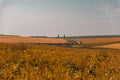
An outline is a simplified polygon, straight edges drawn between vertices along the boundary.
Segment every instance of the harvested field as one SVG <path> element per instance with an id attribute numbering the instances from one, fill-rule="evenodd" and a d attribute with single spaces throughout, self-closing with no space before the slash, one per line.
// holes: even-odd
<path id="1" fill-rule="evenodd" d="M 120 43 L 115 43 L 117 44 L 112 44 L 101 46 L 98 47 L 102 48 L 111 48 L 116 49 L 120 49 Z"/>
<path id="2" fill-rule="evenodd" d="M 120 37 L 115 37 L 117 38 L 86 38 L 76 39 L 86 44 L 96 44 L 107 43 L 120 42 Z"/>
<path id="3" fill-rule="evenodd" d="M 53 38 L 35 38 L 27 37 L 23 37 L 9 36 L 0 36 L 0 43 L 66 43 L 67 41 L 63 39 Z"/>

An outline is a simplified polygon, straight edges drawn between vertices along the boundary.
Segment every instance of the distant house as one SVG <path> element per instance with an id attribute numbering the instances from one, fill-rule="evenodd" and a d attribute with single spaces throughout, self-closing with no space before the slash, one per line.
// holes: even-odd
<path id="1" fill-rule="evenodd" d="M 72 39 L 68 41 L 68 44 L 75 45 L 81 45 L 82 43 L 83 42 L 73 39 Z"/>

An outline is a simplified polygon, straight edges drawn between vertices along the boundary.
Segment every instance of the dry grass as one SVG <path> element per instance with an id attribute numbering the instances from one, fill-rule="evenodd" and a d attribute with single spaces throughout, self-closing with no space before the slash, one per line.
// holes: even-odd
<path id="1" fill-rule="evenodd" d="M 37 38 L 23 37 L 16 37 L 12 36 L 14 37 L 10 36 L 0 36 L 0 43 L 66 43 L 67 41 L 63 39 L 53 38 Z"/>
<path id="2" fill-rule="evenodd" d="M 55 47 L 39 45 L 21 44 L 0 44 L 0 80 L 120 80 L 120 63 L 119 65 L 120 59 L 120 50 L 100 49 L 89 49 L 73 48 Z"/>

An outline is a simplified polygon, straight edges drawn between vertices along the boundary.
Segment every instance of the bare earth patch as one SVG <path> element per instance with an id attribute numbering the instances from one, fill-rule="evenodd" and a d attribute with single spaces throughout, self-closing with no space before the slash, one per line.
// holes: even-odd
<path id="1" fill-rule="evenodd" d="M 9 36 L 0 36 L 0 43 L 65 43 L 68 42 L 64 39 L 56 38 L 35 38 L 27 37 L 23 37 Z"/>

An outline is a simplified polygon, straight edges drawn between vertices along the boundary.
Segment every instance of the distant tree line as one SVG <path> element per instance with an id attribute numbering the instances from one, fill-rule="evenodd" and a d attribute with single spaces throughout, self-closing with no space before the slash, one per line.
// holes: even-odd
<path id="1" fill-rule="evenodd" d="M 46 36 L 31 36 L 29 37 L 36 38 L 49 38 Z"/>
<path id="2" fill-rule="evenodd" d="M 19 35 L 10 35 L 0 34 L 0 36 L 9 36 L 20 37 Z"/>

